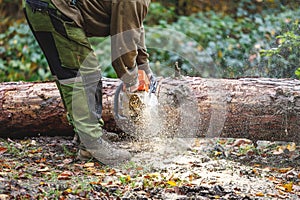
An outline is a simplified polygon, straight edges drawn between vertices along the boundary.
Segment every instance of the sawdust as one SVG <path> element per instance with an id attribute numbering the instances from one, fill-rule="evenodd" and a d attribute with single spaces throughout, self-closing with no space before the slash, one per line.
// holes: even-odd
<path id="1" fill-rule="evenodd" d="M 126 144 L 120 145 L 126 149 L 130 149 L 135 155 L 132 160 L 135 162 L 158 167 L 162 167 L 166 164 L 171 163 L 178 158 L 176 157 L 183 154 L 187 151 L 191 149 L 191 146 L 198 130 L 198 127 L 200 116 L 196 99 L 192 96 L 188 85 L 181 85 L 170 88 L 160 88 L 159 98 L 153 95 L 143 101 L 145 105 L 133 122 L 132 120 L 130 125 L 126 127 L 131 127 L 130 134 L 132 137 L 130 141 L 126 141 Z M 151 161 L 148 164 L 147 161 Z"/>

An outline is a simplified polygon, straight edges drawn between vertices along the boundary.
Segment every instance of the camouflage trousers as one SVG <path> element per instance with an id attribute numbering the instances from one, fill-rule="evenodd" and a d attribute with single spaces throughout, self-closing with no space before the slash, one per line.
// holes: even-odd
<path id="1" fill-rule="evenodd" d="M 137 77 L 137 69 L 144 69 L 148 75 L 151 71 L 149 67 L 148 56 L 144 42 L 144 31 L 142 22 L 146 15 L 149 4 L 148 0 L 89 0 L 91 1 L 80 0 L 76 1 L 72 0 L 42 0 L 23 0 L 24 11 L 29 25 L 47 60 L 51 71 L 54 76 L 66 109 L 68 113 L 69 120 L 73 126 L 76 133 L 97 138 L 101 136 L 103 123 L 101 116 L 102 110 L 102 92 L 101 69 L 95 54 L 88 39 L 91 36 L 111 36 L 111 48 L 112 64 L 119 78 L 128 84 L 136 85 Z"/>

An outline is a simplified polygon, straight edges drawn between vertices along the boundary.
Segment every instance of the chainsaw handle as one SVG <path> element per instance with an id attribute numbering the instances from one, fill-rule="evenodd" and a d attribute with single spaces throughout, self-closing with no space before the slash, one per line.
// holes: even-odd
<path id="1" fill-rule="evenodd" d="M 158 83 L 155 78 L 154 76 L 151 76 L 150 80 L 150 84 L 149 93 L 151 94 L 152 93 L 156 93 L 157 88 L 158 84 Z"/>
<path id="2" fill-rule="evenodd" d="M 119 98 L 120 94 L 123 89 L 124 86 L 123 81 L 117 88 L 115 92 L 114 99 L 114 110 L 115 118 L 118 119 L 126 119 L 126 117 L 119 114 Z"/>

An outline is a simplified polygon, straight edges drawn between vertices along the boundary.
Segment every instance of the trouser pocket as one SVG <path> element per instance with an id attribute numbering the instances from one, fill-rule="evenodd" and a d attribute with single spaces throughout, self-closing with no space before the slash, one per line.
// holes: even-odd
<path id="1" fill-rule="evenodd" d="M 88 64 L 90 68 L 97 68 L 99 64 L 97 59 L 92 53 L 92 49 L 83 29 L 77 25 L 74 21 L 66 16 L 62 13 L 52 4 L 50 0 L 41 1 L 35 0 L 26 0 L 25 11 L 28 17 L 28 20 L 34 32 L 38 33 L 41 32 L 49 32 L 52 36 L 51 35 L 52 41 L 42 41 L 42 43 L 53 43 L 57 50 L 53 51 L 48 50 L 47 45 L 43 49 L 44 53 L 49 56 L 48 62 L 53 62 L 50 60 L 57 60 L 54 57 L 60 58 L 59 59 L 60 66 L 64 67 L 68 69 L 78 69 L 83 66 L 83 63 Z M 37 38 L 38 40 L 41 38 Z M 54 74 L 58 75 L 57 73 Z"/>

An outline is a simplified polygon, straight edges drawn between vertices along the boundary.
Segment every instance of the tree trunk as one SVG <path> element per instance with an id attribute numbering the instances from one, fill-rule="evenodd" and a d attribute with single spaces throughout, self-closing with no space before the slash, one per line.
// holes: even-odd
<path id="1" fill-rule="evenodd" d="M 161 78 L 157 94 L 160 105 L 160 120 L 164 120 L 164 129 L 175 134 L 188 134 L 182 136 L 219 137 L 247 138 L 254 140 L 291 141 L 300 142 L 300 81 L 296 80 L 257 78 L 231 79 L 204 79 L 196 77 L 182 77 L 181 79 Z M 36 83 L 20 82 L 16 83 L 0 83 L 0 136 L 9 137 L 38 135 L 66 135 L 73 134 L 72 127 L 67 123 L 66 114 L 58 91 L 54 82 Z M 105 122 L 105 127 L 108 131 L 119 132 L 120 130 L 117 126 L 113 116 L 113 95 L 119 81 L 113 79 L 103 79 L 103 118 Z"/>

